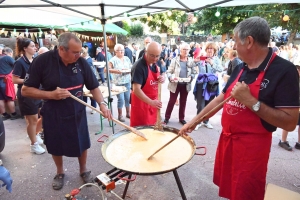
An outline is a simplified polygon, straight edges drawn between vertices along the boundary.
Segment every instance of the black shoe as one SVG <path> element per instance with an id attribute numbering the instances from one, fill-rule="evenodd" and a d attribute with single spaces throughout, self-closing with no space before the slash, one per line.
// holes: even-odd
<path id="1" fill-rule="evenodd" d="M 2 117 L 3 121 L 4 121 L 11 118 L 12 117 L 8 114 L 6 115 L 2 115 Z"/>
<path id="2" fill-rule="evenodd" d="M 163 124 L 167 125 L 169 123 L 169 119 L 165 119 L 163 123 Z"/>
<path id="3" fill-rule="evenodd" d="M 280 140 L 278 144 L 278 145 L 288 151 L 292 151 L 292 147 L 290 146 L 288 141 L 283 142 Z"/>
<path id="4" fill-rule="evenodd" d="M 185 125 L 187 122 L 184 120 L 179 120 L 179 122 L 183 125 Z"/>
<path id="5" fill-rule="evenodd" d="M 13 115 L 11 115 L 10 119 L 13 120 L 20 118 L 21 116 L 17 114 Z"/>
<path id="6" fill-rule="evenodd" d="M 296 142 L 295 147 L 295 148 L 300 150 L 300 143 Z"/>

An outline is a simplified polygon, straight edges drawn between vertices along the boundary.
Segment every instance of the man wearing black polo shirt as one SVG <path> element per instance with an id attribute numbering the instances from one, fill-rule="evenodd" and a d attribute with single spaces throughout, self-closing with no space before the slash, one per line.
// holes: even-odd
<path id="1" fill-rule="evenodd" d="M 82 45 L 80 40 L 73 33 L 62 33 L 58 39 L 58 47 L 52 50 L 40 55 L 33 60 L 27 73 L 25 79 L 22 89 L 22 95 L 28 97 L 38 99 L 44 99 L 44 104 L 41 111 L 41 115 L 43 116 L 44 142 L 47 148 L 49 154 L 51 154 L 57 170 L 52 185 L 53 189 L 58 190 L 62 188 L 64 184 L 64 177 L 63 160 L 62 156 L 74 157 L 78 157 L 79 165 L 79 173 L 85 183 L 94 181 L 91 175 L 91 171 L 87 171 L 86 163 L 87 157 L 87 150 L 91 146 L 87 124 L 86 111 L 86 107 L 73 99 L 68 97 L 72 95 L 82 100 L 83 96 L 83 84 L 89 89 L 100 108 L 104 116 L 111 120 L 111 113 L 107 108 L 100 90 L 98 89 L 99 84 L 94 74 L 85 59 L 80 56 Z M 38 89 L 41 84 L 44 90 Z"/>
<path id="2" fill-rule="evenodd" d="M 150 42 L 146 47 L 145 52 L 142 58 L 135 63 L 132 68 L 132 82 L 131 103 L 130 126 L 150 125 L 154 125 L 156 121 L 157 114 L 157 109 L 160 109 L 162 106 L 162 102 L 158 100 L 158 82 L 163 83 L 165 79 L 164 75 L 160 75 L 160 71 L 156 64 L 160 56 L 161 51 L 161 47 L 159 43 L 155 42 Z"/>
<path id="3" fill-rule="evenodd" d="M 237 51 L 240 59 L 245 61 L 236 67 L 221 94 L 210 103 L 195 117 L 181 129 L 179 134 L 185 134 L 192 131 L 205 113 L 211 110 L 226 99 L 223 108 L 221 123 L 223 128 L 220 137 L 216 155 L 215 162 L 213 182 L 219 186 L 219 196 L 229 199 L 258 200 L 263 200 L 264 198 L 267 168 L 272 138 L 272 133 L 279 127 L 285 130 L 290 131 L 294 130 L 298 120 L 299 99 L 298 75 L 295 66 L 291 63 L 277 56 L 268 45 L 270 38 L 270 29 L 267 23 L 263 18 L 257 17 L 251 17 L 239 23 L 234 30 L 234 37 L 235 43 L 234 47 Z M 207 117 L 212 117 L 218 110 Z"/>

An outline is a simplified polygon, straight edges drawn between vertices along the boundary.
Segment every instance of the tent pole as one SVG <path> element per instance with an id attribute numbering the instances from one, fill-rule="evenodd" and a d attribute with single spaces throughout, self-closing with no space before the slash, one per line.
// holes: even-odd
<path id="1" fill-rule="evenodd" d="M 108 63 L 107 52 L 107 46 L 106 33 L 105 26 L 106 22 L 104 10 L 104 4 L 102 3 L 98 5 L 100 5 L 101 15 L 101 22 L 103 30 L 104 48 L 105 53 L 106 71 L 106 75 L 108 91 L 109 97 L 108 95 L 108 100 L 110 107 L 111 113 L 113 113 L 113 108 L 111 102 L 112 104 L 113 99 L 111 93 L 110 80 L 110 76 Z M 115 133 L 114 128 L 114 122 L 112 121 L 112 128 L 113 134 Z"/>

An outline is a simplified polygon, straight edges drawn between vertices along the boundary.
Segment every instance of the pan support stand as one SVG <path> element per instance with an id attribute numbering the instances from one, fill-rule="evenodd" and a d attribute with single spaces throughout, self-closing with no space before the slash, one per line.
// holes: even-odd
<path id="1" fill-rule="evenodd" d="M 171 172 L 173 172 L 176 182 L 180 192 L 181 196 L 183 200 L 187 200 L 186 196 L 184 191 L 179 177 L 176 169 L 175 169 Z M 127 181 L 125 188 L 123 192 L 122 198 L 125 199 L 126 195 L 129 185 L 130 181 Z M 129 174 L 128 179 L 131 179 L 132 174 Z"/>
<path id="2" fill-rule="evenodd" d="M 103 130 L 103 120 L 105 120 L 105 119 L 101 114 L 100 116 L 100 127 L 101 127 L 99 131 L 94 134 L 96 135 L 101 134 Z M 107 101 L 108 102 L 104 101 L 109 109 L 111 108 L 113 100 L 113 98 L 109 97 L 108 96 Z M 112 127 L 116 125 L 117 124 L 112 121 L 109 121 L 110 128 L 111 127 Z"/>

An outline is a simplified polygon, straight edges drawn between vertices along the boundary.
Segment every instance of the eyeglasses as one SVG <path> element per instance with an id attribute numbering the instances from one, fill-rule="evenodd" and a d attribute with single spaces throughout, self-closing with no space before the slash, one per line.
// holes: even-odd
<path id="1" fill-rule="evenodd" d="M 115 50 L 118 52 L 124 52 L 124 50 Z"/>
<path id="2" fill-rule="evenodd" d="M 191 50 L 189 49 L 183 49 L 181 50 L 187 51 Z"/>
<path id="3" fill-rule="evenodd" d="M 161 56 L 159 55 L 149 54 L 147 53 L 151 58 L 159 58 Z"/>
<path id="4" fill-rule="evenodd" d="M 82 54 L 81 50 L 80 52 L 75 52 L 71 51 L 67 48 L 64 48 L 65 50 L 70 52 L 75 56 L 73 57 L 78 57 Z"/>

